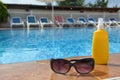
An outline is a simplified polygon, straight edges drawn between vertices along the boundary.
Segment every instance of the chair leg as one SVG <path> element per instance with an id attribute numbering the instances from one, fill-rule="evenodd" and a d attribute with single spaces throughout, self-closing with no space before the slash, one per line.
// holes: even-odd
<path id="1" fill-rule="evenodd" d="M 120 26 L 117 22 L 115 22 L 117 26 Z"/>
<path id="2" fill-rule="evenodd" d="M 11 29 L 12 28 L 12 24 L 10 24 Z"/>
<path id="3" fill-rule="evenodd" d="M 27 28 L 29 31 L 29 26 L 31 25 L 27 24 Z"/>
<path id="4" fill-rule="evenodd" d="M 41 26 L 42 29 L 44 27 L 42 23 Z"/>
<path id="5" fill-rule="evenodd" d="M 59 27 L 62 27 L 58 21 L 57 23 Z"/>
<path id="6" fill-rule="evenodd" d="M 39 29 L 41 27 L 38 23 Z"/>
<path id="7" fill-rule="evenodd" d="M 23 28 L 25 28 L 25 25 L 23 23 Z"/>

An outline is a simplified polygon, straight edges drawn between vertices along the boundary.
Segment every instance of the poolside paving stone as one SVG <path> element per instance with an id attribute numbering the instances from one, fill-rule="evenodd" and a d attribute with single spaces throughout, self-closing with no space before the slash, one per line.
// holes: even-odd
<path id="1" fill-rule="evenodd" d="M 119 57 L 120 59 L 120 54 L 111 54 L 109 60 L 109 64 L 107 65 L 95 65 L 95 69 L 89 74 L 87 74 L 81 75 L 77 73 L 74 69 L 73 67 L 68 74 L 64 75 L 54 73 L 51 69 L 49 63 L 49 61 L 44 61 L 28 62 L 23 63 L 7 64 L 1 64 L 0 67 L 0 80 L 101 80 L 107 78 L 116 77 L 120 77 L 120 64 Z M 82 58 L 80 57 L 73 57 L 76 58 Z M 72 59 L 71 57 L 70 59 Z"/>

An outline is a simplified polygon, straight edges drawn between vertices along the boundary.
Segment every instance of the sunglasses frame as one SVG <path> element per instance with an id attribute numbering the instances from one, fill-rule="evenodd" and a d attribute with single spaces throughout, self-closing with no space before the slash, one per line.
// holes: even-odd
<path id="1" fill-rule="evenodd" d="M 78 73 L 83 74 L 87 74 L 91 72 L 94 68 L 95 62 L 93 58 L 84 58 L 80 59 L 75 59 L 71 60 L 61 59 L 51 59 L 50 62 L 51 69 L 55 72 L 61 74 L 65 74 L 70 71 L 71 67 L 73 66 Z M 62 73 L 57 72 L 53 69 L 52 62 L 55 60 L 59 61 L 64 60 L 68 63 L 70 64 L 68 65 L 70 65 L 68 70 L 66 71 L 68 72 Z M 93 62 L 91 64 L 92 68 L 89 72 L 85 73 L 82 73 L 77 70 L 76 65 L 75 67 L 76 62 L 81 61 L 83 60 L 87 60 Z"/>

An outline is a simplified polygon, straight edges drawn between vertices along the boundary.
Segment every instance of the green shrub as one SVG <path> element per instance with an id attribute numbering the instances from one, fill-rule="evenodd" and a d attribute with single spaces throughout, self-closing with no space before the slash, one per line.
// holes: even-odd
<path id="1" fill-rule="evenodd" d="M 0 0 L 0 24 L 8 21 L 9 14 L 7 10 L 7 8 Z"/>

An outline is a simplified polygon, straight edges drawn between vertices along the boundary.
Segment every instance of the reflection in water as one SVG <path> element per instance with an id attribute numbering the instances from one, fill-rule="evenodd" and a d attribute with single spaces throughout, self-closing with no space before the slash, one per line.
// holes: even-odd
<path id="1" fill-rule="evenodd" d="M 44 28 L 41 28 L 40 30 L 41 34 L 44 33 Z"/>

